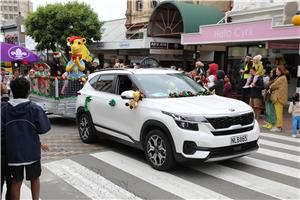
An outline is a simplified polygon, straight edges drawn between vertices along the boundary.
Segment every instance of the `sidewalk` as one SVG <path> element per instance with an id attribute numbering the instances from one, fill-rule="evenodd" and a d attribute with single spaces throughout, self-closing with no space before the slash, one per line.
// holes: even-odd
<path id="1" fill-rule="evenodd" d="M 289 103 L 288 105 L 284 105 L 283 112 L 283 120 L 282 133 L 287 134 L 289 137 L 292 133 L 293 135 L 293 128 L 292 115 L 288 113 Z M 261 127 L 266 124 L 263 122 L 267 120 L 267 115 L 261 115 L 260 118 L 259 122 L 261 130 L 261 132 L 272 132 L 268 129 Z M 277 124 L 277 119 L 276 122 Z"/>

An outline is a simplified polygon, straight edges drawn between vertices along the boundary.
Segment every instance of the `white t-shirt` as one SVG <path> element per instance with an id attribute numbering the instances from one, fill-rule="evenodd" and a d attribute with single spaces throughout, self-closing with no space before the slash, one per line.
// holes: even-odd
<path id="1" fill-rule="evenodd" d="M 210 82 L 207 83 L 209 88 L 213 86 L 215 83 L 214 84 L 215 78 L 215 76 L 213 75 L 211 75 L 206 79 Z"/>

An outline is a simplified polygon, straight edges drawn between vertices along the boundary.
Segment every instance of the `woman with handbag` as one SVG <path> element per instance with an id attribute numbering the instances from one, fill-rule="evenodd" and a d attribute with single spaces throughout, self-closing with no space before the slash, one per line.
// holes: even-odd
<path id="1" fill-rule="evenodd" d="M 270 87 L 274 82 L 277 77 L 276 73 L 276 69 L 275 69 L 271 71 L 270 76 L 270 80 L 266 83 L 264 87 L 265 87 L 265 91 L 263 95 L 265 103 L 266 103 L 266 109 L 267 119 L 268 123 L 262 127 L 269 129 L 273 128 L 275 124 L 275 120 L 276 116 L 275 107 L 271 100 L 271 96 L 272 92 L 270 89 Z"/>
<path id="2" fill-rule="evenodd" d="M 277 119 L 277 126 L 272 128 L 271 129 L 272 132 L 280 132 L 282 131 L 283 119 L 283 104 L 286 104 L 288 101 L 288 86 L 287 79 L 286 75 L 290 73 L 289 72 L 283 65 L 279 65 L 276 70 L 276 75 L 278 76 L 270 87 L 271 91 L 273 91 L 271 96 L 272 104 L 273 102 L 275 107 Z"/>

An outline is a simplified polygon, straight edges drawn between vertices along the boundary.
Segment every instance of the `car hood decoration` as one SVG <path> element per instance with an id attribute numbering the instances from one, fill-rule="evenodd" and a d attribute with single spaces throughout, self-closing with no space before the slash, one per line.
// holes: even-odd
<path id="1" fill-rule="evenodd" d="M 172 98 L 185 97 L 200 96 L 204 96 L 213 95 L 215 94 L 215 90 L 212 92 L 205 90 L 207 91 L 199 92 L 201 93 L 196 93 L 196 94 L 189 91 L 185 91 L 180 93 L 179 94 L 175 92 L 176 93 L 171 93 L 168 98 Z"/>
<path id="2" fill-rule="evenodd" d="M 209 116 L 218 115 L 226 115 L 230 114 L 235 115 L 239 113 L 249 112 L 253 111 L 245 103 L 241 101 L 228 98 L 222 97 L 215 95 L 211 95 L 207 96 L 192 96 L 185 98 L 166 98 L 168 99 L 163 98 L 154 100 L 154 107 L 163 111 L 180 114 L 203 115 Z M 229 107 L 235 110 L 235 112 L 228 112 Z"/>

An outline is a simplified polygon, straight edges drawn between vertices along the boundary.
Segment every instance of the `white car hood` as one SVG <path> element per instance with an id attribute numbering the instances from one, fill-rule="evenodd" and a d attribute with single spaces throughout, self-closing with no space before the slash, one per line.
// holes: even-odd
<path id="1" fill-rule="evenodd" d="M 155 99 L 154 104 L 154 108 L 159 109 L 163 111 L 179 114 L 202 115 L 207 116 L 222 115 L 233 116 L 242 113 L 248 113 L 253 111 L 251 107 L 247 104 L 242 101 L 224 97 L 222 97 L 215 95 L 210 96 L 190 97 L 175 98 L 159 99 Z"/>

